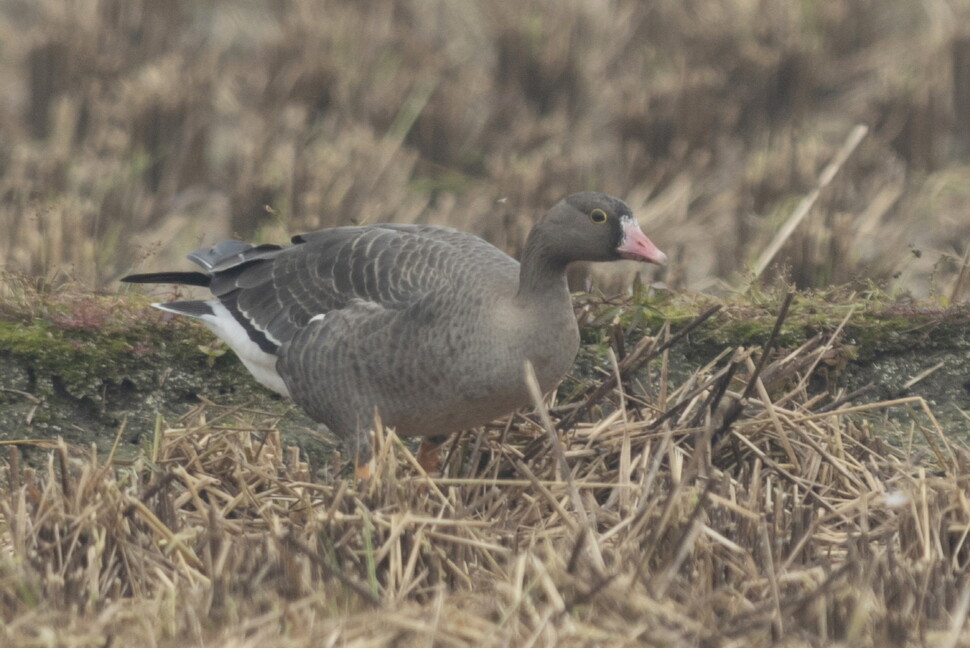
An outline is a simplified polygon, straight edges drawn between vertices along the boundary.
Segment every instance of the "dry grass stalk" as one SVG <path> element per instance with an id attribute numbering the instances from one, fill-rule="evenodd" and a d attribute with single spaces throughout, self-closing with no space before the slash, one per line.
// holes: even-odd
<path id="1" fill-rule="evenodd" d="M 863 124 L 858 124 L 852 129 L 842 146 L 820 175 L 816 186 L 801 201 L 768 246 L 759 256 L 753 270 L 753 278 L 758 278 L 790 238 L 798 226 L 807 215 L 818 199 L 821 192 L 827 187 L 869 131 L 868 127 Z"/>
<path id="2" fill-rule="evenodd" d="M 66 274 L 105 289 L 128 270 L 173 267 L 187 250 L 232 235 L 276 241 L 298 231 L 364 220 L 443 223 L 480 233 L 514 253 L 536 215 L 571 190 L 597 188 L 626 198 L 672 255 L 665 282 L 699 291 L 726 281 L 736 285 L 753 262 L 759 275 L 770 258 L 801 287 L 873 280 L 893 289 L 965 298 L 968 178 L 961 152 L 967 128 L 952 112 L 967 106 L 956 51 L 965 51 L 968 0 L 929 4 L 900 0 L 866 4 L 841 0 L 823 11 L 807 11 L 798 3 L 779 4 L 764 12 L 752 2 L 711 0 L 699 9 L 668 0 L 656 3 L 512 2 L 440 4 L 413 1 L 379 7 L 328 0 L 298 0 L 268 6 L 220 0 L 198 7 L 147 0 L 93 0 L 79 7 L 56 0 L 12 1 L 0 4 L 0 86 L 7 90 L 0 114 L 5 144 L 0 153 L 0 265 L 61 282 Z M 871 133 L 833 177 L 819 175 L 853 127 L 868 123 Z M 796 197 L 811 193 L 779 237 Z M 814 216 L 795 227 L 811 205 Z"/>
<path id="3" fill-rule="evenodd" d="M 379 479 L 362 485 L 343 480 L 317 484 L 296 451 L 283 447 L 275 429 L 252 423 L 254 414 L 204 405 L 161 433 L 144 460 L 112 468 L 87 451 L 58 444 L 43 471 L 23 467 L 11 453 L 0 498 L 0 609 L 3 645 L 75 645 L 80 636 L 125 644 L 254 646 L 259 644 L 420 645 L 818 645 L 834 641 L 871 646 L 967 642 L 965 570 L 970 562 L 970 453 L 947 442 L 925 403 L 913 398 L 820 410 L 825 403 L 807 392 L 802 371 L 814 367 L 839 341 L 830 337 L 767 361 L 728 434 L 714 440 L 724 403 L 741 402 L 756 371 L 748 352 L 721 357 L 734 372 L 711 364 L 669 390 L 663 402 L 626 382 L 611 395 L 626 406 L 596 421 L 558 425 L 537 394 L 541 425 L 524 418 L 454 440 L 443 478 L 425 476 L 393 431 L 378 430 Z M 937 450 L 926 459 L 884 443 L 861 416 L 903 407 Z"/>

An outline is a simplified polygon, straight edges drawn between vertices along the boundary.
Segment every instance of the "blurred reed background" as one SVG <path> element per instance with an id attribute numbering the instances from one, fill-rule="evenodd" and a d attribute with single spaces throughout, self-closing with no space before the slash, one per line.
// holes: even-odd
<path id="1" fill-rule="evenodd" d="M 622 196 L 636 209 L 647 231 L 674 259 L 660 280 L 677 289 L 721 290 L 744 285 L 752 267 L 858 123 L 870 129 L 763 275 L 809 287 L 848 283 L 947 302 L 970 295 L 970 3 L 965 0 L 811 0 L 799 3 L 719 0 L 481 2 L 430 0 L 386 2 L 195 0 L 4 0 L 0 13 L 0 267 L 57 282 L 69 277 L 102 291 L 131 268 L 182 267 L 184 252 L 230 235 L 272 241 L 308 229 L 365 221 L 434 222 L 474 231 L 514 254 L 535 216 L 568 192 L 593 188 Z"/>

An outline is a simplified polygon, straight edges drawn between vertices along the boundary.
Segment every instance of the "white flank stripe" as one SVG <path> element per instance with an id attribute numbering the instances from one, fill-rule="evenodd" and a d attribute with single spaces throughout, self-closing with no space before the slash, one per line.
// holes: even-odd
<path id="1" fill-rule="evenodd" d="M 320 314 L 316 315 L 311 318 L 308 323 L 310 323 L 318 321 L 323 321 L 326 316 L 325 312 Z"/>
<path id="2" fill-rule="evenodd" d="M 200 317 L 204 324 L 219 337 L 233 350 L 256 380 L 261 384 L 282 395 L 289 397 L 288 389 L 276 369 L 277 356 L 263 351 L 249 337 L 242 325 L 235 319 L 227 308 L 218 301 L 209 299 L 208 304 L 215 315 L 204 315 Z"/>
<path id="3" fill-rule="evenodd" d="M 261 326 L 244 310 L 240 308 L 239 310 L 241 315 L 247 319 L 252 327 L 263 334 L 272 342 L 278 346 L 279 346 L 283 343 L 266 329 Z"/>

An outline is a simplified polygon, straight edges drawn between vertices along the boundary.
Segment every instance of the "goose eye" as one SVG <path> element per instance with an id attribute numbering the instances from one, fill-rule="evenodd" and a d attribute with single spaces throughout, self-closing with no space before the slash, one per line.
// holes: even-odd
<path id="1" fill-rule="evenodd" d="M 602 224 L 606 222 L 608 218 L 606 213 L 603 209 L 596 208 L 591 211 L 589 215 L 591 221 L 596 224 Z"/>

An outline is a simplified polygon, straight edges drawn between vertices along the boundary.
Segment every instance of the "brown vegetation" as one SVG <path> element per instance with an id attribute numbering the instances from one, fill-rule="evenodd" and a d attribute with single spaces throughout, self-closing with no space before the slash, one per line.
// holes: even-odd
<path id="1" fill-rule="evenodd" d="M 0 156 L 0 264 L 32 273 L 67 273 L 103 288 L 129 269 L 169 266 L 197 244 L 230 235 L 278 240 L 297 231 L 362 220 L 443 222 L 478 232 L 513 252 L 536 214 L 570 191 L 593 188 L 624 196 L 639 211 L 654 239 L 675 256 L 668 283 L 699 290 L 725 279 L 733 285 L 756 260 L 856 124 L 870 131 L 777 257 L 774 268 L 804 287 L 873 279 L 884 287 L 958 298 L 970 282 L 956 285 L 970 241 L 970 200 L 967 37 L 956 29 L 970 22 L 967 2 L 834 2 L 764 3 L 722 0 L 695 2 L 434 2 L 352 3 L 311 0 L 277 3 L 99 0 L 72 3 L 14 0 L 0 8 L 0 128 L 4 141 Z"/>
<path id="2" fill-rule="evenodd" d="M 283 448 L 272 420 L 259 413 L 200 406 L 147 442 L 142 458 L 126 465 L 59 443 L 44 470 L 22 467 L 14 450 L 8 456 L 0 533 L 0 640 L 4 645 L 281 646 L 327 645 L 754 646 L 958 646 L 970 640 L 965 624 L 970 598 L 965 572 L 970 554 L 970 508 L 967 504 L 970 454 L 951 445 L 921 397 L 855 407 L 832 395 L 810 393 L 808 378 L 839 344 L 838 332 L 781 355 L 730 349 L 679 385 L 669 381 L 665 350 L 684 338 L 667 333 L 639 344 L 614 365 L 614 376 L 653 356 L 648 380 L 594 383 L 573 403 L 508 422 L 449 442 L 444 477 L 429 479 L 394 434 L 380 432 L 376 478 L 361 484 L 337 478 L 333 466 L 307 466 L 296 448 Z M 902 448 L 893 448 L 880 439 L 891 423 L 879 419 L 893 407 L 910 411 Z M 553 420 L 612 402 L 591 424 Z"/>

